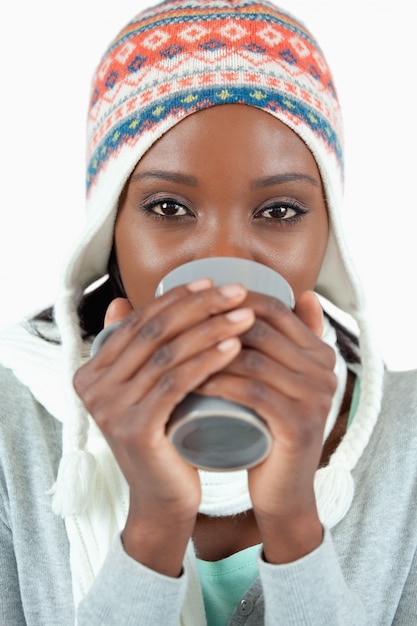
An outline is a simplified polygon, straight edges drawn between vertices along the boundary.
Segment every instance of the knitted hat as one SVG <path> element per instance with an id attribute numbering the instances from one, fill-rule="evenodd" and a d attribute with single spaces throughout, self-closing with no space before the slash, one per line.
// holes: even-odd
<path id="1" fill-rule="evenodd" d="M 89 421 L 84 408 L 72 388 L 72 376 L 81 363 L 82 342 L 76 308 L 85 288 L 105 274 L 113 239 L 113 232 L 119 196 L 136 163 L 155 141 L 184 118 L 200 110 L 224 104 L 241 103 L 264 110 L 283 122 L 302 138 L 315 157 L 322 178 L 329 215 L 330 229 L 328 246 L 316 290 L 339 308 L 353 316 L 359 324 L 363 364 L 361 397 L 356 420 L 325 471 L 319 470 L 318 479 L 327 483 L 330 526 L 341 518 L 349 507 L 354 490 L 350 474 L 368 441 L 378 414 L 381 391 L 381 364 L 375 354 L 366 321 L 364 299 L 343 239 L 339 216 L 343 187 L 342 127 L 340 109 L 332 77 L 321 50 L 307 29 L 292 17 L 264 0 L 179 0 L 164 2 L 139 14 L 123 29 L 102 58 L 94 77 L 88 121 L 87 214 L 85 227 L 64 265 L 55 307 L 57 323 L 61 334 L 71 415 L 64 426 L 62 458 L 53 500 L 54 510 L 64 516 L 79 513 L 87 506 L 95 464 L 92 454 L 85 451 Z M 340 505 L 341 491 L 345 494 Z"/>

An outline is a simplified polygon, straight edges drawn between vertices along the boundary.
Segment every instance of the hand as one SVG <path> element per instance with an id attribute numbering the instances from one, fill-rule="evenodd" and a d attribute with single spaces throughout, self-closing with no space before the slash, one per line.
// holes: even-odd
<path id="1" fill-rule="evenodd" d="M 255 322 L 252 309 L 239 307 L 248 293 L 239 285 L 215 288 L 208 279 L 174 289 L 148 305 L 132 311 L 126 301 L 118 299 L 110 306 L 106 316 L 106 325 L 124 318 L 121 325 L 89 362 L 78 371 L 74 379 L 75 389 L 106 438 L 130 487 L 130 505 L 128 519 L 122 536 L 126 551 L 149 567 L 170 575 L 179 575 L 186 545 L 193 529 L 201 497 L 200 483 L 197 471 L 181 458 L 166 435 L 166 424 L 174 408 L 188 393 L 231 362 L 241 350 L 239 336 Z"/>
<path id="2" fill-rule="evenodd" d="M 322 327 L 322 311 L 316 296 L 308 291 L 299 297 L 294 312 L 272 298 L 251 292 L 244 304 L 255 310 L 256 322 L 242 337 L 243 350 L 231 364 L 211 377 L 199 390 L 203 394 L 218 395 L 251 407 L 267 422 L 273 437 L 273 446 L 270 454 L 266 460 L 249 471 L 249 485 L 254 511 L 263 542 L 266 558 L 272 562 L 289 562 L 309 552 L 321 543 L 322 531 L 315 504 L 314 477 L 322 451 L 324 426 L 336 387 L 336 380 L 333 370 L 335 359 L 334 351 L 321 341 Z"/>

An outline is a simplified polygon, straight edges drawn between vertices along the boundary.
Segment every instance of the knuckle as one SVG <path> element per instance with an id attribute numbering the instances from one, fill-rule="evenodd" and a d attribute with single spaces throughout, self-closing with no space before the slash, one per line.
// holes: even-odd
<path id="1" fill-rule="evenodd" d="M 85 382 L 84 378 L 85 376 L 84 367 L 82 367 L 76 371 L 73 377 L 72 382 L 73 386 L 75 390 L 78 394 L 82 393 L 85 387 Z"/>
<path id="2" fill-rule="evenodd" d="M 111 432 L 113 422 L 111 418 L 112 413 L 109 406 L 104 406 L 102 405 L 99 409 L 91 411 L 90 412 L 94 419 L 97 424 L 102 432 L 108 434 Z"/>
<path id="3" fill-rule="evenodd" d="M 180 285 L 170 289 L 161 295 L 157 298 L 166 305 L 169 305 L 174 303 L 188 295 L 190 293 L 185 285 Z"/>
<path id="4" fill-rule="evenodd" d="M 83 401 L 85 403 L 86 399 L 92 398 L 94 394 L 93 390 L 95 386 L 96 376 L 94 376 L 89 364 L 87 364 L 78 369 L 73 376 L 72 381 L 72 385 L 77 394 Z"/>
<path id="5" fill-rule="evenodd" d="M 144 340 L 152 340 L 157 338 L 161 336 L 163 330 L 163 326 L 160 319 L 155 318 L 146 322 L 140 330 L 139 337 Z"/>
<path id="6" fill-rule="evenodd" d="M 267 324 L 258 319 L 257 319 L 253 325 L 249 330 L 244 333 L 244 337 L 256 341 L 265 339 L 268 335 L 269 330 Z"/>
<path id="7" fill-rule="evenodd" d="M 259 371 L 264 369 L 265 363 L 263 356 L 258 352 L 254 350 L 247 349 L 242 351 L 241 356 L 244 365 L 247 370 L 254 371 Z"/>
<path id="8" fill-rule="evenodd" d="M 323 387 L 324 391 L 333 396 L 337 388 L 338 379 L 334 371 L 332 370 L 327 370 L 324 376 L 323 381 Z"/>
<path id="9" fill-rule="evenodd" d="M 336 356 L 335 352 L 333 348 L 326 344 L 323 344 L 323 363 L 328 367 L 333 369 L 335 365 L 336 361 Z"/>
<path id="10" fill-rule="evenodd" d="M 114 436 L 122 421 L 122 416 L 126 413 L 126 408 L 121 400 L 123 396 L 123 393 L 119 391 L 113 394 L 111 398 L 107 396 L 103 397 L 97 398 L 95 404 L 90 413 L 101 430 L 107 435 Z"/>
<path id="11" fill-rule="evenodd" d="M 267 310 L 271 315 L 273 317 L 282 316 L 286 316 L 290 313 L 290 309 L 280 300 L 276 298 L 270 297 L 267 300 Z"/>
<path id="12" fill-rule="evenodd" d="M 305 400 L 300 402 L 300 408 L 301 414 L 309 418 L 306 420 L 302 420 L 302 422 L 306 422 L 306 428 L 308 425 L 315 429 L 315 423 L 322 423 L 327 417 L 331 408 L 333 395 L 329 393 L 322 388 L 319 389 L 315 388 L 312 392 L 306 395 Z"/>
<path id="13" fill-rule="evenodd" d="M 163 366 L 168 364 L 172 361 L 173 357 L 172 348 L 168 345 L 164 345 L 157 349 L 154 353 L 152 359 L 153 363 L 158 366 Z"/>
<path id="14" fill-rule="evenodd" d="M 177 376 L 174 371 L 170 370 L 170 371 L 164 373 L 160 378 L 158 384 L 159 391 L 164 394 L 170 394 L 175 392 L 179 387 L 179 381 Z"/>
<path id="15" fill-rule="evenodd" d="M 331 399 L 337 388 L 338 379 L 334 371 L 330 369 L 319 367 L 321 368 L 312 371 L 309 376 L 304 376 L 305 385 L 309 388 L 309 392 L 313 398 L 316 393 L 323 393 L 330 396 Z"/>
<path id="16" fill-rule="evenodd" d="M 110 386 L 104 384 L 98 380 L 92 381 L 86 381 L 82 378 L 82 374 L 77 372 L 74 377 L 73 385 L 83 404 L 87 411 L 93 418 L 96 423 L 104 430 L 107 426 L 109 418 L 114 412 L 114 404 L 117 403 L 118 394 L 110 391 Z M 82 381 L 80 385 L 79 380 Z"/>
<path id="17" fill-rule="evenodd" d="M 263 401 L 268 397 L 268 386 L 260 380 L 254 379 L 247 382 L 246 394 L 251 404 L 256 404 Z"/>
<path id="18" fill-rule="evenodd" d="M 322 392 L 316 395 L 315 402 L 315 412 L 318 418 L 321 422 L 325 417 L 326 419 L 331 408 L 332 402 L 332 397 L 326 393 Z"/>
<path id="19" fill-rule="evenodd" d="M 101 404 L 101 402 L 97 395 L 97 394 L 93 388 L 89 388 L 84 391 L 84 393 L 80 396 L 83 403 L 89 414 L 93 416 L 97 422 L 97 416 L 99 412 L 99 407 Z"/>
<path id="20" fill-rule="evenodd" d="M 143 323 L 144 319 L 144 312 L 142 308 L 138 308 L 133 311 L 123 319 L 120 323 L 120 328 L 126 329 L 127 331 L 131 331 L 136 332 L 140 328 Z"/>

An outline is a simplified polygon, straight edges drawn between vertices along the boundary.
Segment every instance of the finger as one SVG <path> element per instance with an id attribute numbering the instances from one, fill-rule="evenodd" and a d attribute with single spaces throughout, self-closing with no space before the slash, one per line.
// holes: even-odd
<path id="1" fill-rule="evenodd" d="M 148 406 L 158 406 L 158 410 L 154 412 L 154 419 L 149 421 L 149 426 L 153 428 L 152 422 L 159 421 L 164 427 L 172 411 L 172 407 L 180 403 L 186 395 L 194 390 L 206 379 L 223 368 L 236 357 L 241 348 L 240 340 L 235 337 L 226 340 L 186 361 L 176 368 L 168 371 L 158 379 L 152 389 L 147 395 L 145 401 L 142 405 L 142 409 Z"/>
<path id="2" fill-rule="evenodd" d="M 129 302 L 126 298 L 117 298 L 112 301 L 108 307 L 105 315 L 104 324 L 105 328 L 109 326 L 114 323 L 122 321 L 125 317 L 131 313 L 133 309 Z"/>
<path id="3" fill-rule="evenodd" d="M 97 348 L 91 352 L 95 355 L 98 351 L 98 355 L 93 362 L 98 367 L 113 362 L 117 357 L 117 353 L 122 351 L 131 340 L 131 335 L 148 319 L 182 297 L 186 294 L 212 286 L 212 281 L 210 279 L 196 281 L 186 286 L 179 287 L 168 292 L 163 296 L 157 299 L 150 305 L 148 309 L 144 307 L 134 310 L 126 304 L 126 300 L 118 298 L 111 302 L 106 313 L 104 327 L 106 328 L 97 336 L 93 346 L 97 343 Z M 106 330 L 111 332 L 105 333 Z"/>
<path id="4" fill-rule="evenodd" d="M 311 331 L 295 313 L 281 301 L 276 298 L 253 292 L 249 292 L 244 305 L 254 309 L 257 318 L 266 322 L 291 340 L 295 344 L 302 348 L 310 348 L 312 344 L 317 343 L 315 335 Z"/>
<path id="5" fill-rule="evenodd" d="M 152 439 L 156 445 L 165 435 L 165 426 L 174 407 L 191 391 L 208 377 L 228 364 L 239 353 L 241 346 L 239 339 L 235 337 L 222 342 L 189 360 L 167 371 L 153 381 L 153 385 L 144 396 L 136 398 L 136 402 L 132 402 L 132 391 L 140 396 L 135 385 L 135 381 L 119 386 L 117 393 L 112 394 L 111 398 L 103 399 L 96 393 L 91 395 L 91 401 L 87 398 L 86 405 L 101 429 L 110 436 L 117 436 L 116 432 L 123 433 L 123 437 L 130 442 L 138 442 L 143 436 L 151 445 Z M 124 417 L 115 421 L 115 415 Z"/>
<path id="6" fill-rule="evenodd" d="M 211 287 L 203 290 L 191 291 L 185 287 L 179 287 L 165 295 L 171 295 L 171 300 L 160 305 L 158 300 L 162 300 L 163 296 L 142 310 L 136 310 L 124 319 L 120 327 L 103 347 L 101 358 L 95 365 L 99 369 L 110 367 L 117 361 L 120 381 L 129 379 L 159 348 L 199 324 L 203 324 L 214 316 L 234 308 L 245 298 L 247 291 L 239 285 L 229 285 L 218 288 Z M 245 329 L 249 328 L 248 324 Z"/>
<path id="7" fill-rule="evenodd" d="M 194 326 L 186 332 L 148 353 L 148 359 L 139 367 L 132 362 L 122 368 L 116 373 L 110 370 L 103 374 L 99 383 L 105 388 L 115 387 L 115 379 L 118 385 L 122 385 L 124 398 L 128 404 L 137 402 L 165 375 L 187 361 L 197 358 L 208 350 L 244 332 L 254 321 L 254 315 L 252 309 L 240 308 L 211 318 L 201 324 Z M 199 377 L 197 385 L 202 381 Z"/>
<path id="8" fill-rule="evenodd" d="M 306 291 L 299 296 L 294 310 L 296 314 L 303 322 L 317 337 L 321 338 L 323 333 L 323 311 L 319 300 L 315 293 L 311 291 Z"/>
<path id="9" fill-rule="evenodd" d="M 245 333 L 241 336 L 242 345 L 249 350 L 254 363 L 260 359 L 262 354 L 266 355 L 286 368 L 294 372 L 301 371 L 305 368 L 306 350 L 300 350 L 299 346 L 281 332 L 276 330 L 273 326 L 261 319 L 256 319 L 255 324 Z"/>
<path id="10" fill-rule="evenodd" d="M 290 338 L 267 322 L 257 319 L 250 329 L 242 335 L 241 339 L 244 347 L 257 351 L 268 356 L 276 362 L 280 363 L 291 371 L 311 375 L 317 365 L 331 369 L 334 367 L 335 357 L 334 351 L 327 345 L 313 335 L 308 345 L 307 342 L 301 347 Z M 296 321 L 297 326 L 300 322 Z"/>
<path id="11" fill-rule="evenodd" d="M 234 375 L 252 381 L 257 381 L 286 396 L 293 399 L 302 399 L 307 394 L 314 394 L 318 392 L 328 393 L 331 398 L 335 392 L 336 384 L 335 376 L 332 370 L 325 368 L 314 360 L 307 360 L 302 371 L 294 371 L 267 355 L 256 350 L 248 349 L 243 349 L 238 356 L 222 373 L 229 375 Z"/>
<path id="12" fill-rule="evenodd" d="M 212 375 L 208 381 L 200 386 L 198 391 L 206 395 L 218 396 L 230 401 L 239 403 L 252 409 L 267 422 L 273 432 L 285 432 L 293 437 L 298 433 L 302 435 L 315 436 L 316 429 L 321 435 L 331 404 L 332 394 L 322 389 L 318 389 L 307 381 L 303 387 L 304 393 L 300 393 L 300 387 L 295 397 L 291 397 L 288 393 L 258 378 L 249 378 L 232 375 L 223 370 L 219 373 Z M 291 383 L 294 390 L 297 387 Z M 285 385 L 282 381 L 281 386 Z"/>
<path id="13" fill-rule="evenodd" d="M 294 370 L 299 368 L 297 359 L 304 355 L 296 350 L 306 351 L 304 356 L 314 359 L 328 367 L 334 368 L 335 355 L 333 350 L 327 349 L 320 337 L 323 323 L 321 306 L 313 292 L 306 292 L 301 296 L 300 311 L 312 329 L 305 323 L 303 319 L 277 299 L 260 294 L 249 292 L 244 304 L 253 308 L 258 322 L 250 329 L 248 336 L 241 337 L 243 344 L 263 350 L 280 360 L 281 353 L 286 365 Z M 280 333 L 274 337 L 273 331 Z M 268 326 L 272 331 L 268 333 Z"/>

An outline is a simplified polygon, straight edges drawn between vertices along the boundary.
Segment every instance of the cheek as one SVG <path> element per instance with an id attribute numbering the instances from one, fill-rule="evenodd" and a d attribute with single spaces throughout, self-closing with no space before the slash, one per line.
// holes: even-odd
<path id="1" fill-rule="evenodd" d="M 121 278 L 127 295 L 132 306 L 137 307 L 140 301 L 145 301 L 150 299 L 152 290 L 148 288 L 149 280 L 143 278 L 147 271 L 146 260 L 149 256 L 146 238 L 140 236 L 140 232 L 136 229 L 128 218 L 126 212 L 121 211 L 118 216 L 115 227 L 115 234 L 114 241 L 117 261 Z"/>
<path id="2" fill-rule="evenodd" d="M 327 245 L 327 228 L 325 228 L 314 236 L 305 238 L 301 237 L 294 245 L 288 247 L 285 255 L 280 254 L 276 264 L 276 268 L 286 279 L 290 284 L 293 290 L 296 301 L 302 292 L 309 290 L 314 290 L 322 265 Z"/>
<path id="3" fill-rule="evenodd" d="M 158 264 L 154 256 L 154 251 L 148 241 L 135 237 L 135 241 L 121 241 L 116 236 L 115 243 L 117 260 L 121 277 L 126 293 L 131 304 L 135 308 L 142 304 L 153 300 L 156 287 L 159 279 Z M 150 259 L 155 259 L 150 263 Z"/>
<path id="4" fill-rule="evenodd" d="M 173 268 L 176 264 L 180 264 L 181 260 L 175 261 L 179 254 L 178 248 L 170 249 L 166 242 L 162 242 L 155 229 L 143 228 L 134 220 L 127 218 L 122 211 L 117 220 L 115 230 L 115 246 L 118 265 L 121 277 L 126 293 L 131 304 L 134 308 L 152 301 L 158 284 L 164 275 Z"/>

